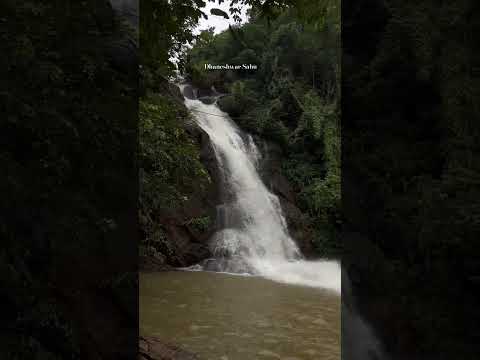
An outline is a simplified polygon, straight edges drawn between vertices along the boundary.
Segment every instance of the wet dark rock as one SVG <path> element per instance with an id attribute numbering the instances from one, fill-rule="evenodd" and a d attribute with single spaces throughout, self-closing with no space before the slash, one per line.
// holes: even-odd
<path id="1" fill-rule="evenodd" d="M 183 89 L 183 96 L 184 96 L 188 99 L 192 100 L 196 99 L 195 93 L 193 87 L 190 85 L 186 85 Z"/>
<path id="2" fill-rule="evenodd" d="M 288 225 L 289 232 L 291 236 L 296 242 L 301 251 L 307 258 L 314 253 L 314 250 L 312 240 L 314 236 L 314 231 L 309 217 L 305 214 L 293 203 L 284 198 L 280 198 L 280 201 L 285 218 Z"/>
<path id="3" fill-rule="evenodd" d="M 210 97 L 215 95 L 213 90 L 210 88 L 199 88 L 197 94 L 198 98 L 205 97 Z"/>
<path id="4" fill-rule="evenodd" d="M 212 96 L 204 96 L 206 97 L 201 97 L 197 100 L 199 100 L 203 103 L 209 105 L 215 103 L 216 99 L 216 97 Z"/>
<path id="5" fill-rule="evenodd" d="M 155 337 L 150 336 L 148 337 L 140 337 L 139 342 L 139 351 L 138 360 L 201 360 L 196 355 L 180 348 L 178 346 L 166 343 Z"/>
<path id="6" fill-rule="evenodd" d="M 212 258 L 208 258 L 210 259 L 207 259 L 202 262 L 203 270 L 208 271 L 218 271 L 217 259 Z"/>
<path id="7" fill-rule="evenodd" d="M 200 146 L 200 158 L 211 178 L 212 182 L 212 186 L 210 192 L 212 202 L 209 204 L 219 205 L 219 192 L 221 180 L 221 177 L 214 148 L 210 141 L 209 136 L 204 130 L 200 128 L 196 122 L 192 118 L 192 120 L 185 122 L 185 129 L 194 139 Z"/>
<path id="8" fill-rule="evenodd" d="M 206 271 L 221 272 L 237 273 L 244 274 L 254 274 L 254 269 L 245 261 L 243 257 L 239 256 L 232 256 L 230 257 L 210 258 L 202 262 L 203 269 Z"/>
<path id="9" fill-rule="evenodd" d="M 180 119 L 187 134 L 199 146 L 199 156 L 210 178 L 210 182 L 202 182 L 202 186 L 191 193 L 173 208 L 166 208 L 162 209 L 150 219 L 145 220 L 154 226 L 159 227 L 159 236 L 154 234 L 155 230 L 149 230 L 149 236 L 158 252 L 164 256 L 162 260 L 151 258 L 142 260 L 140 269 L 146 271 L 163 270 L 169 267 L 185 267 L 197 264 L 212 256 L 208 246 L 209 239 L 214 234 L 217 206 L 219 205 L 220 175 L 214 149 L 206 132 L 200 128 L 191 116 L 186 116 Z M 179 101 L 183 102 L 184 96 L 188 98 L 195 98 L 195 89 L 190 85 L 186 84 L 183 88 L 183 96 L 180 88 L 170 83 L 166 80 L 157 82 L 159 93 Z"/>
<path id="10" fill-rule="evenodd" d="M 200 236 L 195 236 L 188 228 L 185 224 L 185 219 L 190 218 L 183 213 L 179 212 L 178 214 L 166 219 L 165 218 L 159 219 L 165 230 L 166 239 L 167 243 L 161 251 L 165 257 L 165 263 L 171 266 L 178 267 L 187 267 L 198 263 L 211 255 L 207 244 L 211 231 L 207 230 Z M 198 207 L 193 210 L 199 211 L 203 211 L 203 207 Z"/>
<path id="11" fill-rule="evenodd" d="M 179 87 L 174 84 L 169 83 L 169 90 L 170 92 L 178 101 L 182 103 L 184 102 L 184 98 L 182 95 L 182 93 Z"/>
<path id="12" fill-rule="evenodd" d="M 285 218 L 287 222 L 290 234 L 297 244 L 304 255 L 308 257 L 314 252 L 312 241 L 314 234 L 312 225 L 309 216 L 301 211 L 297 205 L 297 201 L 293 187 L 283 173 L 282 166 L 282 159 L 284 155 L 281 147 L 277 144 L 265 141 L 257 135 L 254 139 L 257 146 L 262 154 L 260 165 L 260 174 L 264 182 L 268 187 L 271 192 L 278 196 Z"/>
<path id="13" fill-rule="evenodd" d="M 167 271 L 172 270 L 172 267 L 166 263 L 166 257 L 158 252 L 154 251 L 153 253 L 141 253 L 139 257 L 139 261 L 140 267 L 143 271 L 149 272 L 162 271 Z"/>
<path id="14" fill-rule="evenodd" d="M 189 245 L 189 247 L 184 256 L 186 262 L 191 265 L 197 264 L 202 260 L 205 258 L 210 256 L 211 254 L 207 245 L 203 244 L 194 243 Z"/>

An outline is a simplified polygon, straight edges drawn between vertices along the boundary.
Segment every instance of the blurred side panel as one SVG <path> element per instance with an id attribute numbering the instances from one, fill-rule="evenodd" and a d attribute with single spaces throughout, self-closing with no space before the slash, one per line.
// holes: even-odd
<path id="1" fill-rule="evenodd" d="M 0 162 L 1 166 L 0 187 L 0 286 L 1 312 L 0 359 L 135 359 L 138 345 L 137 224 L 138 181 L 137 163 L 138 91 L 137 31 L 136 24 L 106 0 L 66 1 L 22 1 L 6 0 L 0 2 Z"/>
<path id="2" fill-rule="evenodd" d="M 343 294 L 344 305 L 343 332 L 343 359 L 478 359 L 480 338 L 478 328 L 480 317 L 479 299 L 480 271 L 480 144 L 478 56 L 474 51 L 479 31 L 479 4 L 475 1 L 433 1 L 361 0 L 342 4 L 342 82 L 342 204 L 345 217 L 344 240 L 345 244 Z"/>

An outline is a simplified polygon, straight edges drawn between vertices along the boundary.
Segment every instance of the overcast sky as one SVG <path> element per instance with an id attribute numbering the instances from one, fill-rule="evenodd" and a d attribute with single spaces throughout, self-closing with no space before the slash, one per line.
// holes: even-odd
<path id="1" fill-rule="evenodd" d="M 229 24 L 235 24 L 235 22 L 231 16 L 230 19 L 226 19 L 223 17 L 210 14 L 210 9 L 214 8 L 218 8 L 224 11 L 229 15 L 229 1 L 225 0 L 220 6 L 216 1 L 215 3 L 207 1 L 206 0 L 207 6 L 201 10 L 208 16 L 208 19 L 201 18 L 197 26 L 192 33 L 199 34 L 201 30 L 205 30 L 211 27 L 214 27 L 214 33 L 217 34 L 227 29 L 228 29 Z M 246 9 L 243 9 L 240 15 L 243 24 L 247 20 Z M 176 64 L 178 60 L 176 56 L 169 59 Z M 192 45 L 187 45 L 190 47 Z"/>
<path id="2" fill-rule="evenodd" d="M 194 32 L 197 34 L 202 30 L 205 30 L 213 26 L 215 29 L 215 35 L 227 29 L 229 24 L 235 24 L 235 22 L 231 16 L 230 19 L 226 19 L 220 16 L 210 15 L 210 9 L 214 8 L 218 8 L 224 11 L 229 15 L 229 3 L 231 3 L 227 0 L 220 5 L 216 1 L 215 3 L 207 1 L 207 6 L 201 10 L 208 16 L 208 20 L 201 18 L 199 24 Z M 242 22 L 245 22 L 247 19 L 246 13 L 246 9 L 243 9 L 241 14 Z"/>

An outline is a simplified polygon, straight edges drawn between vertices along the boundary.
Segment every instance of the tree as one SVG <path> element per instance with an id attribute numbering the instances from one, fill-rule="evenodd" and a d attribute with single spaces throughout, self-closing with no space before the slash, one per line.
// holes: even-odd
<path id="1" fill-rule="evenodd" d="M 140 9 L 140 16 L 142 20 L 140 23 L 140 60 L 142 65 L 156 70 L 160 70 L 163 74 L 170 74 L 175 68 L 172 61 L 182 49 L 182 45 L 189 43 L 194 39 L 193 30 L 201 17 L 208 17 L 200 10 L 207 4 L 201 0 L 161 0 L 157 1 L 151 0 L 142 1 Z"/>

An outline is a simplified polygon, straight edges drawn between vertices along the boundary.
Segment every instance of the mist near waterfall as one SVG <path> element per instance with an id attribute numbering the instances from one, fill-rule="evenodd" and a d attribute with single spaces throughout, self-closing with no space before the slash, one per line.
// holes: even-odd
<path id="1" fill-rule="evenodd" d="M 218 207 L 217 224 L 217 231 L 211 240 L 211 248 L 215 258 L 214 270 L 235 273 L 248 273 L 264 277 L 279 282 L 328 289 L 340 294 L 341 282 L 341 270 L 338 262 L 325 260 L 313 261 L 305 260 L 294 240 L 290 236 L 278 197 L 269 190 L 262 180 L 257 170 L 262 156 L 251 135 L 243 133 L 227 114 L 221 111 L 216 104 L 205 104 L 199 100 L 185 98 L 185 104 L 191 111 L 197 124 L 208 134 L 215 153 L 221 180 L 222 204 Z"/>

